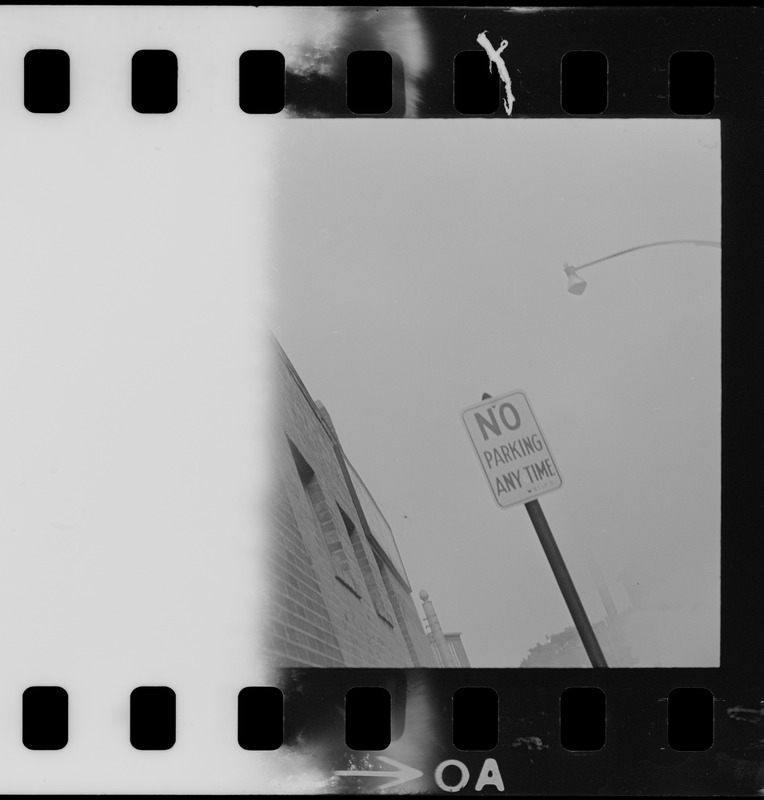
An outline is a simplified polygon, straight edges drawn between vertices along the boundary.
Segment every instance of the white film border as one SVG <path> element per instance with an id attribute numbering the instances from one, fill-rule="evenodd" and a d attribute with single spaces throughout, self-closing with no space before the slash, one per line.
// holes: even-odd
<path id="1" fill-rule="evenodd" d="M 269 296 L 264 266 L 267 260 L 273 136 L 269 118 L 244 114 L 238 107 L 238 55 L 245 50 L 278 46 L 287 31 L 279 11 L 241 8 L 6 7 L 0 10 L 0 170 L 2 181 L 0 403 L 0 526 L 3 662 L 0 689 L 2 792 L 245 793 L 266 791 L 269 782 L 259 754 L 242 750 L 236 743 L 237 694 L 245 686 L 268 682 L 258 658 L 262 558 L 263 434 L 267 414 L 261 323 Z M 135 50 L 172 49 L 180 64 L 178 109 L 167 115 L 138 115 L 130 105 L 130 62 Z M 177 695 L 177 742 L 169 752 L 140 751 L 129 746 L 129 693 L 140 685 L 168 685 Z M 23 106 L 23 56 L 35 48 L 65 50 L 71 58 L 71 105 L 64 114 L 30 114 Z M 21 741 L 22 692 L 34 685 L 63 686 L 69 695 L 69 742 L 59 751 L 28 751 Z"/>

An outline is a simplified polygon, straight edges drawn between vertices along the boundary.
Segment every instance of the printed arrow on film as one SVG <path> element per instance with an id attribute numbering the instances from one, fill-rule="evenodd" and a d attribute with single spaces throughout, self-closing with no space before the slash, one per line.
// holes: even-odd
<path id="1" fill-rule="evenodd" d="M 381 756 L 376 756 L 377 760 L 395 768 L 395 771 L 383 770 L 341 770 L 333 772 L 337 776 L 372 777 L 387 778 L 393 778 L 393 780 L 378 786 L 377 789 L 384 789 L 399 785 L 416 779 L 422 776 L 423 772 L 415 768 L 406 765 L 387 757 Z"/>

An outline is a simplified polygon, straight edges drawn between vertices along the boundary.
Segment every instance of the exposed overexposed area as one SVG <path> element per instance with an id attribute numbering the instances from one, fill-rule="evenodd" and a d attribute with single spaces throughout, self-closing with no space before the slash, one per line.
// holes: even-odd
<path id="1" fill-rule="evenodd" d="M 11 793 L 252 792 L 268 778 L 257 766 L 262 757 L 239 748 L 236 739 L 237 694 L 242 687 L 266 681 L 258 651 L 263 533 L 264 447 L 268 411 L 262 332 L 269 295 L 264 276 L 270 221 L 271 145 L 267 118 L 244 115 L 238 107 L 238 56 L 247 48 L 273 46 L 267 20 L 255 23 L 252 9 L 7 7 L 0 9 L 0 134 L 2 290 L 0 294 L 0 632 L 4 647 L 0 698 L 1 791 Z M 130 61 L 135 50 L 170 48 L 179 61 L 179 103 L 168 115 L 137 115 L 130 106 Z M 141 685 L 169 685 L 177 695 L 177 743 L 166 753 L 134 750 L 129 743 L 129 692 Z M 21 742 L 21 692 L 34 685 L 61 685 L 69 694 L 69 743 L 61 752 L 28 751 Z M 71 60 L 71 106 L 63 114 L 31 114 L 23 108 L 24 53 L 33 48 L 63 48 Z"/>

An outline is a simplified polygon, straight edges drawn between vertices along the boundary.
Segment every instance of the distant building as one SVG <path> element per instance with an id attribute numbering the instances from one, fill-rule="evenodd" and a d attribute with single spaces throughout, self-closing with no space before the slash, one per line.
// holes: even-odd
<path id="1" fill-rule="evenodd" d="M 589 570 L 606 614 L 604 619 L 591 625 L 609 667 L 630 667 L 637 665 L 637 660 L 633 655 L 629 646 L 625 627 L 631 611 L 619 612 L 613 598 L 608 585 L 593 551 L 588 550 L 586 554 Z M 576 628 L 571 626 L 558 633 L 546 637 L 547 641 L 532 648 L 519 666 L 532 668 L 545 667 L 570 668 L 583 668 L 590 667 L 591 663 Z"/>
<path id="2" fill-rule="evenodd" d="M 444 636 L 447 647 L 454 662 L 454 665 L 461 668 L 467 668 L 471 667 L 465 648 L 461 640 L 461 633 L 445 633 Z M 446 666 L 433 639 L 432 634 L 427 634 L 438 666 L 442 667 Z"/>
<path id="3" fill-rule="evenodd" d="M 582 668 L 591 667 L 591 662 L 575 627 L 571 626 L 560 632 L 547 637 L 547 641 L 532 648 L 519 666 L 523 668 Z M 636 665 L 636 661 L 624 639 L 620 626 L 620 617 L 594 623 L 592 627 L 609 667 L 628 667 Z"/>
<path id="4" fill-rule="evenodd" d="M 429 594 L 426 590 L 421 590 L 419 594 L 425 616 L 425 628 L 427 632 L 427 637 L 431 647 L 438 667 L 455 668 L 467 668 L 471 666 L 461 639 L 461 633 L 444 633 L 441 627 L 439 619 Z"/>
<path id="5" fill-rule="evenodd" d="M 314 401 L 282 348 L 274 339 L 273 377 L 274 391 L 272 458 L 274 472 L 271 494 L 272 537 L 269 558 L 271 585 L 268 595 L 266 646 L 275 667 L 433 667 L 437 664 L 411 595 L 411 587 L 390 526 L 363 481 L 346 457 L 326 408 Z"/>

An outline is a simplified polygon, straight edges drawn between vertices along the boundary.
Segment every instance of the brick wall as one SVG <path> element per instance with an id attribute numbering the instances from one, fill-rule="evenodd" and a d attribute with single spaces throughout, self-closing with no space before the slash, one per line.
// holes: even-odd
<path id="1" fill-rule="evenodd" d="M 342 466 L 333 430 L 320 413 L 282 349 L 276 344 L 273 363 L 274 414 L 270 461 L 273 465 L 271 496 L 271 539 L 269 555 L 272 579 L 268 594 L 266 643 L 275 666 L 403 667 L 434 666 L 434 660 L 424 658 L 428 643 L 408 588 L 390 571 L 386 577 L 369 539 Z"/>
<path id="2" fill-rule="evenodd" d="M 394 611 L 405 640 L 414 666 L 421 667 L 434 667 L 438 665 L 423 629 L 419 614 L 407 587 L 385 563 L 381 556 L 377 554 L 377 561 L 386 589 L 391 600 Z"/>

